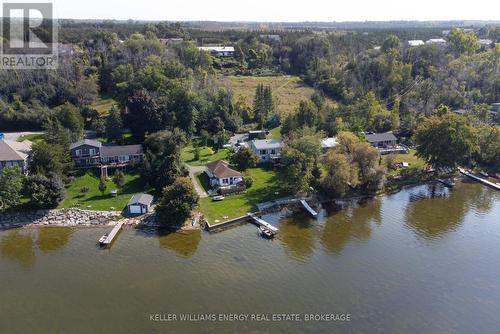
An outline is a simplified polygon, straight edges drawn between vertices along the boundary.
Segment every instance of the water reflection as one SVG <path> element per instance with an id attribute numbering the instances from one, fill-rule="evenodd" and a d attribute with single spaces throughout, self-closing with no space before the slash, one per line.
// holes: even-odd
<path id="1" fill-rule="evenodd" d="M 38 229 L 38 237 L 36 243 L 39 249 L 45 253 L 58 250 L 64 247 L 68 242 L 70 238 L 74 231 L 74 229 L 67 227 L 53 227 L 49 228 L 42 228 Z"/>
<path id="2" fill-rule="evenodd" d="M 339 211 L 335 208 L 327 207 L 327 216 L 320 238 L 321 245 L 328 251 L 340 255 L 342 251 L 351 239 L 365 240 L 369 239 L 371 235 L 371 222 L 381 224 L 381 199 L 372 199 L 358 205 L 354 204 L 345 209 Z"/>
<path id="3" fill-rule="evenodd" d="M 177 254 L 184 257 L 190 257 L 195 254 L 196 251 L 201 240 L 201 230 L 188 230 L 190 231 L 170 232 L 159 232 L 159 242 L 160 248 L 168 249 L 173 251 Z"/>
<path id="4" fill-rule="evenodd" d="M 474 213 L 480 212 L 484 214 L 491 210 L 495 196 L 494 192 L 489 191 L 489 189 L 479 184 L 457 183 L 453 190 L 449 190 L 440 185 L 432 183 L 418 188 L 418 191 L 411 193 L 405 211 L 405 224 L 413 230 L 420 237 L 430 240 L 440 238 L 447 233 L 455 230 L 463 223 L 465 216 L 470 210 Z"/>
<path id="5" fill-rule="evenodd" d="M 4 257 L 13 261 L 20 263 L 23 267 L 28 268 L 33 267 L 36 258 L 34 248 L 34 242 L 32 236 L 27 234 L 23 234 L 18 231 L 10 231 L 0 239 L 0 254 Z"/>
<path id="6" fill-rule="evenodd" d="M 284 244 L 286 253 L 293 259 L 303 262 L 313 254 L 315 246 L 315 231 L 313 228 L 314 221 L 301 211 L 291 216 L 282 219 L 279 228 L 278 239 Z"/>

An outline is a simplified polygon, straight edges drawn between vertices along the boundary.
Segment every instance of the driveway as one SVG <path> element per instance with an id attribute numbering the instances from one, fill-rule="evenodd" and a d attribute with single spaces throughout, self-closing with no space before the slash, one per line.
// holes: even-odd
<path id="1" fill-rule="evenodd" d="M 42 134 L 42 132 L 4 132 L 5 138 L 7 140 L 13 141 L 17 141 L 19 137 L 23 136 L 24 135 L 38 134 Z"/>
<path id="2" fill-rule="evenodd" d="M 189 175 L 192 180 L 194 187 L 200 198 L 204 198 L 208 197 L 208 195 L 200 184 L 197 178 L 196 178 L 195 174 L 206 171 L 206 166 L 191 166 L 186 164 L 187 167 L 189 172 Z"/>

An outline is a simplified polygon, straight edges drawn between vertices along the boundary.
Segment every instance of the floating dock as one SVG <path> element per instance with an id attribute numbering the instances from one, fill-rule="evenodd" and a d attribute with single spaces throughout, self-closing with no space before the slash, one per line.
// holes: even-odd
<path id="1" fill-rule="evenodd" d="M 299 201 L 302 205 L 308 212 L 313 218 L 317 218 L 318 214 L 315 210 L 312 209 L 306 201 L 306 200 L 303 199 Z"/>
<path id="2" fill-rule="evenodd" d="M 490 187 L 497 190 L 500 190 L 500 185 L 496 184 L 484 179 L 474 175 L 475 174 L 470 173 L 465 170 L 461 168 L 458 168 L 461 174 L 462 173 L 464 175 L 468 176 L 468 177 L 473 179 Z"/>
<path id="3" fill-rule="evenodd" d="M 110 233 L 105 237 L 104 241 L 100 242 L 101 246 L 107 248 L 105 247 L 109 247 L 122 228 L 124 223 L 124 221 L 120 221 L 115 225 Z"/>

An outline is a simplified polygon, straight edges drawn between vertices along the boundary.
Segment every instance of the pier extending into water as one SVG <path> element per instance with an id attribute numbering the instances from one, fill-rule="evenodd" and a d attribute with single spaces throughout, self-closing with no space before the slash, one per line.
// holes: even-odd
<path id="1" fill-rule="evenodd" d="M 468 177 L 473 179 L 490 187 L 497 190 L 500 190 L 500 186 L 485 179 L 479 177 L 473 174 L 468 172 L 465 170 L 461 168 L 458 168 L 461 174 L 462 173 L 464 175 L 468 176 Z"/>
<path id="2" fill-rule="evenodd" d="M 105 237 L 104 241 L 100 242 L 100 244 L 104 247 L 109 247 L 122 228 L 124 223 L 124 221 L 120 221 L 115 225 L 110 233 Z"/>
<path id="3" fill-rule="evenodd" d="M 302 205 L 308 212 L 313 218 L 317 218 L 318 214 L 315 210 L 312 209 L 305 199 L 303 199 L 299 201 Z"/>

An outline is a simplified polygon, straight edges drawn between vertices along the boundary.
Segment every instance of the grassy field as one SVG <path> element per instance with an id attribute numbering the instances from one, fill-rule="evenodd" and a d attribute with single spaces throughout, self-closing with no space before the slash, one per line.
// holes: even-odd
<path id="1" fill-rule="evenodd" d="M 394 157 L 394 161 L 397 162 L 408 162 L 410 167 L 414 167 L 417 168 L 422 169 L 426 167 L 426 162 L 418 157 L 416 155 L 416 151 L 412 148 L 408 154 L 401 154 L 383 155 L 382 157 L 382 161 L 385 165 L 386 158 L 390 156 Z M 398 169 L 396 170 L 391 170 L 389 173 L 392 175 L 398 174 L 400 170 Z"/>
<path id="2" fill-rule="evenodd" d="M 221 149 L 213 154 L 208 154 L 210 153 L 208 147 L 204 147 L 200 148 L 200 160 L 194 160 L 194 154 L 195 150 L 193 146 L 189 144 L 189 146 L 183 148 L 181 152 L 181 157 L 182 161 L 190 165 L 195 166 L 201 166 L 205 165 L 210 162 L 223 159 L 227 159 L 228 149 Z"/>
<path id="3" fill-rule="evenodd" d="M 99 178 L 97 174 L 89 171 L 78 176 L 66 189 L 66 193 L 65 197 L 58 208 L 70 208 L 75 207 L 83 209 L 100 210 L 110 210 L 119 211 L 123 210 L 133 194 L 137 193 L 144 192 L 144 188 L 143 183 L 138 173 L 129 174 L 125 172 L 125 186 L 120 190 L 114 182 L 112 176 L 107 182 L 107 187 L 104 196 L 99 189 Z M 114 198 L 109 192 L 114 189 L 118 189 L 118 195 Z M 82 187 L 88 187 L 89 191 L 85 193 L 81 192 Z"/>
<path id="4" fill-rule="evenodd" d="M 281 139 L 282 137 L 281 130 L 281 126 L 274 128 L 270 130 L 268 135 L 267 136 L 268 139 Z"/>
<path id="5" fill-rule="evenodd" d="M 262 168 L 251 168 L 245 174 L 253 178 L 253 185 L 244 193 L 239 194 L 226 197 L 223 201 L 215 202 L 210 198 L 202 198 L 200 201 L 200 209 L 212 225 L 216 220 L 223 221 L 232 218 L 237 217 L 256 210 L 256 204 L 288 195 L 282 188 L 278 176 L 274 171 Z M 199 179 L 202 185 L 206 186 L 206 182 L 203 181 L 201 175 Z"/>
<path id="6" fill-rule="evenodd" d="M 236 100 L 239 96 L 243 96 L 249 105 L 252 105 L 256 87 L 260 83 L 271 86 L 278 103 L 278 112 L 281 114 L 287 114 L 294 111 L 298 107 L 300 100 L 309 99 L 315 91 L 314 89 L 308 86 L 297 76 L 270 76 L 264 77 L 242 76 L 226 76 L 221 79 L 224 85 L 231 88 L 234 92 Z"/>
<path id="7" fill-rule="evenodd" d="M 109 111 L 114 104 L 116 104 L 115 100 L 109 97 L 105 96 L 101 96 L 92 104 L 92 108 L 96 110 L 101 116 L 103 116 L 107 115 Z"/>
<path id="8" fill-rule="evenodd" d="M 36 143 L 40 142 L 44 140 L 45 136 L 44 134 L 27 134 L 29 135 L 24 135 L 20 136 L 17 140 L 18 142 L 22 142 L 26 140 L 28 140 L 34 143 Z"/>

